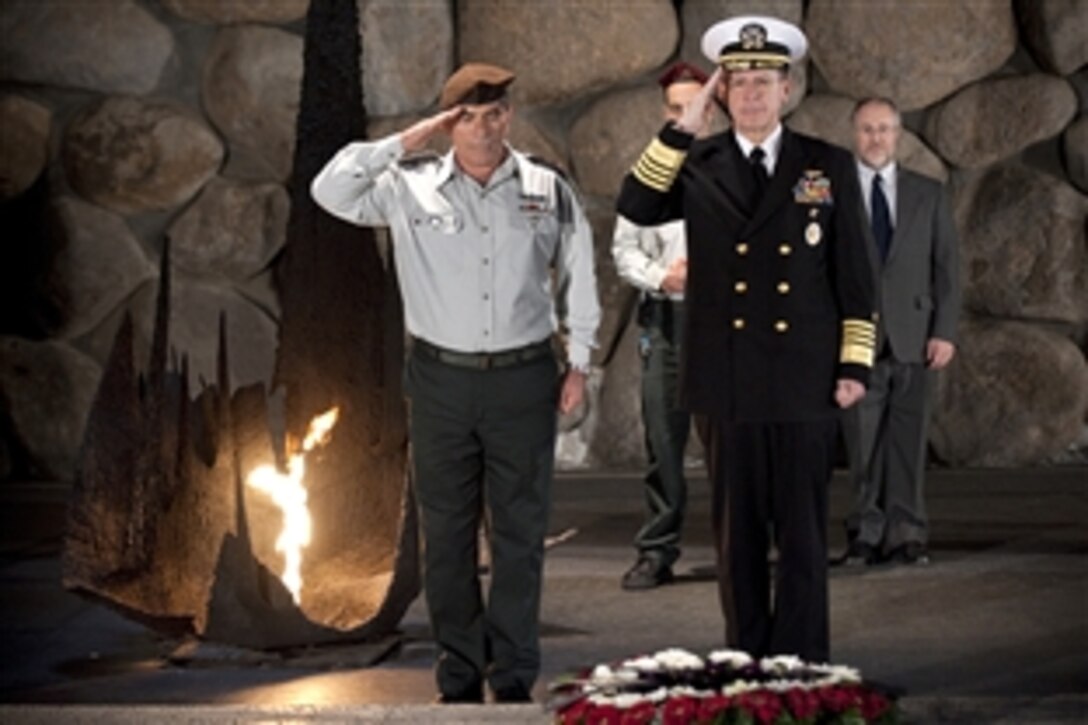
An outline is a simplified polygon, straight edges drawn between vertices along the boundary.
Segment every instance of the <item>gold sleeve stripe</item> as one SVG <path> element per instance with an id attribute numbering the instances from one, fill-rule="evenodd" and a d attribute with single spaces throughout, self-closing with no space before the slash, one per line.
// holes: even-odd
<path id="1" fill-rule="evenodd" d="M 841 357 L 840 361 L 845 364 L 857 364 L 869 367 L 873 366 L 874 352 L 872 346 L 848 345 L 844 344 L 841 351 Z"/>
<path id="2" fill-rule="evenodd" d="M 858 331 L 845 331 L 843 337 L 844 342 L 862 344 L 874 344 L 876 339 L 874 334 Z"/>
<path id="3" fill-rule="evenodd" d="M 649 186 L 656 188 L 661 192 L 667 192 L 669 188 L 676 179 L 676 173 L 661 169 L 657 167 L 652 162 L 642 159 L 634 166 L 634 175 L 643 183 Z"/>
<path id="4" fill-rule="evenodd" d="M 665 144 L 658 138 L 654 138 L 644 152 L 644 155 L 653 159 L 668 168 L 678 169 L 682 165 L 686 155 L 686 151 L 670 147 Z"/>
<path id="5" fill-rule="evenodd" d="M 635 178 L 645 185 L 657 191 L 664 192 L 668 191 L 674 181 L 686 156 L 685 152 L 671 148 L 655 138 L 649 145 L 636 163 L 632 170 Z"/>
<path id="6" fill-rule="evenodd" d="M 841 355 L 840 359 L 842 363 L 852 363 L 872 367 L 875 356 L 876 328 L 872 322 L 865 320 L 849 319 L 842 322 L 843 328 Z"/>
<path id="7" fill-rule="evenodd" d="M 633 170 L 634 177 L 640 182 L 646 186 L 659 192 L 668 192 L 672 184 L 673 177 L 661 177 L 657 176 L 651 171 L 646 170 L 640 162 Z"/>

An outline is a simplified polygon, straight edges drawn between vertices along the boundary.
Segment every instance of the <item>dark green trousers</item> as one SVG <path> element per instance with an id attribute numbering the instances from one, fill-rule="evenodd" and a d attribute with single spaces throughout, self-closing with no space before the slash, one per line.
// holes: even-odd
<path id="1" fill-rule="evenodd" d="M 437 683 L 442 695 L 457 697 L 480 691 L 486 679 L 494 690 L 520 688 L 529 693 L 540 669 L 538 625 L 542 578 L 543 542 L 546 534 L 553 472 L 558 390 L 557 362 L 550 355 L 503 369 L 477 370 L 453 366 L 415 352 L 409 356 L 404 384 L 410 404 L 411 457 L 424 537 L 424 589 L 433 631 L 438 646 Z M 485 602 L 478 570 L 478 531 L 485 506 L 490 519 L 491 575 Z"/>
<path id="2" fill-rule="evenodd" d="M 678 384 L 681 344 L 684 323 L 682 303 L 646 299 L 640 304 L 639 323 L 642 329 L 639 346 L 642 359 L 641 401 L 648 465 L 644 481 L 644 491 L 647 508 L 645 523 L 636 535 L 634 543 L 640 555 L 650 556 L 665 565 L 671 565 L 680 555 L 681 532 L 686 508 L 687 488 L 684 472 L 684 454 L 690 430 L 690 414 L 678 406 Z"/>

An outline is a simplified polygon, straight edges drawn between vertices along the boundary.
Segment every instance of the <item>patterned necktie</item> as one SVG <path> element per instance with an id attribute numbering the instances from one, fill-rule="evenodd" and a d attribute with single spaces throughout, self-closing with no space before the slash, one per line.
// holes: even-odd
<path id="1" fill-rule="evenodd" d="M 752 169 L 756 192 L 755 199 L 760 199 L 769 182 L 769 176 L 764 161 L 766 154 L 762 148 L 755 146 L 750 153 L 749 159 Z"/>
<path id="2" fill-rule="evenodd" d="M 871 193 L 871 223 L 873 235 L 879 252 L 882 263 L 886 260 L 892 239 L 893 230 L 888 202 L 883 190 L 882 178 L 880 174 L 876 174 L 873 178 Z"/>

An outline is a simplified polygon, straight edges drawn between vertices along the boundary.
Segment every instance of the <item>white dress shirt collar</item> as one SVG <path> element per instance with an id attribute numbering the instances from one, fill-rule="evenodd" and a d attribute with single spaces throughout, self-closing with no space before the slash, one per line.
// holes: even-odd
<path id="1" fill-rule="evenodd" d="M 769 175 L 773 175 L 780 149 L 783 132 L 782 124 L 778 123 L 772 133 L 758 145 L 765 152 L 764 163 Z M 739 133 L 733 132 L 742 153 L 746 159 L 757 145 Z"/>

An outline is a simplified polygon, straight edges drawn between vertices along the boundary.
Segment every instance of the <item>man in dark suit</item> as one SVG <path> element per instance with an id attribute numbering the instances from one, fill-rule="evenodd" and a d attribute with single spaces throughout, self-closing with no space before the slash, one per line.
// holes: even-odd
<path id="1" fill-rule="evenodd" d="M 821 662 L 830 658 L 826 545 L 827 493 L 834 458 L 838 411 L 862 399 L 875 350 L 873 279 L 866 249 L 856 173 L 849 152 L 784 128 L 779 119 L 789 91 L 788 65 L 804 56 L 808 41 L 797 27 L 773 18 L 747 16 L 720 22 L 704 34 L 702 51 L 720 67 L 677 123 L 666 126 L 648 147 L 624 181 L 618 203 L 619 213 L 645 226 L 683 217 L 688 239 L 687 317 L 681 391 L 685 406 L 704 417 L 720 590 L 728 644 L 756 655 L 791 654 Z M 715 92 L 730 114 L 733 130 L 695 142 L 698 119 Z M 778 553 L 772 605 L 768 554 L 772 538 Z"/>
<path id="2" fill-rule="evenodd" d="M 952 360 L 960 303 L 957 238 L 945 194 L 939 182 L 899 167 L 895 160 L 901 117 L 890 99 L 872 98 L 859 101 L 852 115 L 859 178 L 870 223 L 874 274 L 879 281 L 880 323 L 878 327 L 878 355 L 864 401 L 846 413 L 845 426 L 852 481 L 856 492 L 855 505 L 846 523 L 850 545 L 840 562 L 851 565 L 871 564 L 885 560 L 907 564 L 928 563 L 928 525 L 923 496 L 924 464 L 930 393 L 935 373 Z"/>

